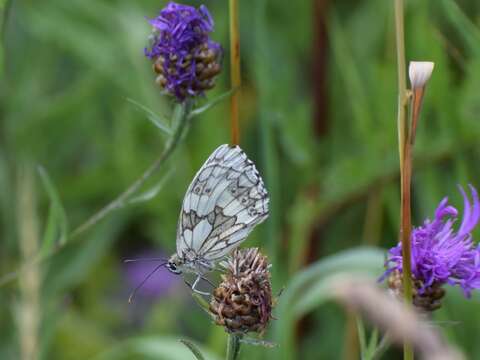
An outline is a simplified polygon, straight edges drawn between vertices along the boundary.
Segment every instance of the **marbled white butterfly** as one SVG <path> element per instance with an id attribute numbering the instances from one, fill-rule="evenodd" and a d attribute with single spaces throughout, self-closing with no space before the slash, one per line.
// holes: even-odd
<path id="1" fill-rule="evenodd" d="M 200 293 L 195 287 L 204 274 L 214 269 L 215 264 L 243 242 L 256 225 L 268 218 L 268 211 L 269 198 L 263 182 L 254 164 L 246 155 L 240 147 L 224 144 L 216 149 L 197 173 L 189 187 L 184 198 L 178 224 L 176 242 L 176 252 L 169 260 L 166 266 L 172 273 L 179 274 L 184 272 L 198 275 L 191 287 L 193 291 Z"/>

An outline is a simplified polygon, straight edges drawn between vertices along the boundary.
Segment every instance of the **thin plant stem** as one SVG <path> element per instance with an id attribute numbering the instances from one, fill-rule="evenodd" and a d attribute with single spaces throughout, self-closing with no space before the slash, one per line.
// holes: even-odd
<path id="1" fill-rule="evenodd" d="M 380 360 L 380 359 L 384 353 L 385 353 L 390 345 L 390 338 L 388 333 L 385 333 L 383 337 L 378 345 L 376 349 L 372 355 L 372 360 Z"/>
<path id="2" fill-rule="evenodd" d="M 404 145 L 406 141 L 407 129 L 407 122 L 406 95 L 407 91 L 406 84 L 406 63 L 405 56 L 404 33 L 404 9 L 403 0 L 395 0 L 395 28 L 396 38 L 397 60 L 398 88 L 398 112 L 397 116 L 398 134 L 399 153 L 400 165 L 400 170 L 402 173 L 404 158 Z"/>
<path id="3" fill-rule="evenodd" d="M 191 109 L 191 103 L 187 101 L 186 103 L 177 105 L 177 109 L 174 113 L 174 121 L 177 125 L 172 137 L 169 139 L 160 155 L 154 161 L 131 185 L 113 200 L 91 216 L 83 223 L 72 231 L 68 237 L 68 241 L 58 245 L 47 252 L 38 255 L 15 271 L 6 274 L 0 277 L 0 287 L 5 285 L 15 279 L 26 270 L 47 259 L 61 251 L 66 245 L 71 243 L 88 230 L 114 211 L 124 206 L 126 201 L 142 187 L 164 164 L 172 154 L 179 144 L 189 123 L 189 113 Z"/>
<path id="4" fill-rule="evenodd" d="M 357 325 L 358 325 L 357 320 L 356 314 L 352 311 L 348 311 L 346 314 L 346 328 L 344 336 L 343 345 L 343 354 L 342 358 L 345 360 L 353 360 L 358 359 L 359 349 L 360 345 L 358 341 L 363 340 L 358 332 Z"/>
<path id="5" fill-rule="evenodd" d="M 230 70 L 231 88 L 238 89 L 241 85 L 240 54 L 239 25 L 238 4 L 238 0 L 229 0 L 230 39 Z M 239 92 L 237 91 L 231 96 L 231 143 L 236 146 L 240 141 L 239 120 Z"/>
<path id="6" fill-rule="evenodd" d="M 238 0 L 229 0 L 229 15 L 230 37 L 230 70 L 231 88 L 235 89 L 239 89 L 241 85 L 240 56 L 239 27 Z M 238 145 L 240 141 L 239 120 L 239 113 L 238 109 L 239 103 L 239 90 L 232 94 L 231 101 L 230 115 L 231 127 L 231 145 Z M 229 334 L 228 339 L 226 357 L 227 360 L 236 360 L 239 353 L 240 347 L 240 339 L 238 335 L 234 334 Z"/>
<path id="7" fill-rule="evenodd" d="M 19 279 L 20 300 L 18 311 L 18 328 L 20 347 L 20 358 L 23 360 L 34 360 L 38 358 L 40 315 L 40 304 L 41 270 L 39 266 L 35 266 L 25 272 Z M 27 261 L 38 252 L 38 225 L 36 208 L 34 175 L 31 166 L 25 165 L 20 167 L 17 184 L 17 216 L 20 251 L 23 259 Z"/>
<path id="8" fill-rule="evenodd" d="M 402 246 L 403 291 L 405 304 L 412 304 L 411 262 L 411 167 L 411 149 L 410 142 L 407 138 L 408 134 L 408 125 L 407 121 L 408 109 L 408 94 L 406 86 L 406 67 L 404 37 L 404 0 L 395 0 L 395 21 L 398 74 L 398 115 L 397 122 L 398 128 L 401 186 L 401 225 L 400 234 Z M 413 360 L 414 357 L 412 345 L 404 342 L 404 360 Z"/>
<path id="9" fill-rule="evenodd" d="M 226 360 L 236 360 L 238 356 L 240 349 L 240 336 L 235 334 L 229 334 L 228 337 Z"/>

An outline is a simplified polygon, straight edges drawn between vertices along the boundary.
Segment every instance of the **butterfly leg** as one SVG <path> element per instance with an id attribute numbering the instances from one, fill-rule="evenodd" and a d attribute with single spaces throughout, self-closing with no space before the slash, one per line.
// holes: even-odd
<path id="1" fill-rule="evenodd" d="M 202 278 L 202 276 L 200 275 L 198 275 L 194 282 L 190 287 L 192 291 L 201 295 L 209 296 L 210 294 L 211 293 L 201 291 L 196 289 L 196 287 L 199 282 Z"/>

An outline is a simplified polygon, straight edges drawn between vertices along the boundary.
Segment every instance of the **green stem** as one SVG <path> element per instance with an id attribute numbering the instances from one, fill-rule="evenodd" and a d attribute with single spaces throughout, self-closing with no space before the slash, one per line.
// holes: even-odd
<path id="1" fill-rule="evenodd" d="M 226 360 L 236 360 L 238 356 L 240 349 L 240 336 L 235 334 L 229 334 L 228 339 L 227 347 Z"/>
<path id="2" fill-rule="evenodd" d="M 411 261 L 411 190 L 411 148 L 410 143 L 407 138 L 408 130 L 407 116 L 408 112 L 408 98 L 406 84 L 406 67 L 404 37 L 404 0 L 395 0 L 395 15 L 396 37 L 398 76 L 398 118 L 397 120 L 398 128 L 401 184 L 401 227 L 400 231 L 402 244 L 403 272 L 403 286 L 404 300 L 406 304 L 412 304 Z M 404 343 L 404 360 L 413 360 L 414 356 L 411 344 Z"/>
<path id="3" fill-rule="evenodd" d="M 188 126 L 189 120 L 189 114 L 191 110 L 191 104 L 188 100 L 186 103 L 178 105 L 174 112 L 174 116 L 173 123 L 177 125 L 173 134 L 168 141 L 160 155 L 157 158 L 129 187 L 101 209 L 88 218 L 85 222 L 73 230 L 68 237 L 68 241 L 60 244 L 48 252 L 38 255 L 31 261 L 23 265 L 18 269 L 0 277 L 0 287 L 16 279 L 21 273 L 33 266 L 49 258 L 58 253 L 68 244 L 72 243 L 72 240 L 76 240 L 79 236 L 91 228 L 108 215 L 125 205 L 125 202 L 133 195 L 160 169 L 173 153 L 179 144 Z"/>
<path id="4" fill-rule="evenodd" d="M 395 27 L 396 37 L 397 59 L 398 87 L 398 111 L 397 118 L 399 147 L 400 169 L 401 173 L 403 171 L 404 155 L 404 147 L 406 135 L 407 121 L 407 113 L 405 97 L 406 95 L 406 65 L 405 56 L 404 33 L 404 9 L 403 0 L 395 0 Z"/>

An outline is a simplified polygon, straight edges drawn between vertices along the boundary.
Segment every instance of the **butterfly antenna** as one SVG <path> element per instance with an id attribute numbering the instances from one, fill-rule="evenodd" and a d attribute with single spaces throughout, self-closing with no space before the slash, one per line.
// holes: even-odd
<path id="1" fill-rule="evenodd" d="M 123 261 L 124 263 L 137 262 L 152 262 L 161 261 L 166 262 L 169 260 L 165 258 L 137 258 L 135 259 L 124 259 Z"/>
<path id="2" fill-rule="evenodd" d="M 167 265 L 167 261 L 156 266 L 142 281 L 131 293 L 129 297 L 128 302 L 131 304 L 139 289 L 148 281 L 151 276 L 163 266 Z"/>

